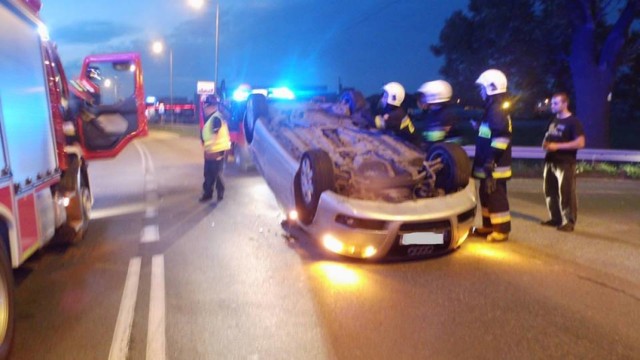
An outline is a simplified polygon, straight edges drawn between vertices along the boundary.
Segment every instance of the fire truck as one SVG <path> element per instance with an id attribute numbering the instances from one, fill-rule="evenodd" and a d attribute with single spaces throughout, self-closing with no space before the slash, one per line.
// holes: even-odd
<path id="1" fill-rule="evenodd" d="M 40 0 L 0 0 L 0 358 L 7 358 L 14 334 L 14 306 L 13 269 L 22 265 L 32 254 L 55 238 L 72 243 L 82 239 L 88 225 L 93 201 L 86 160 L 115 157 L 135 137 L 147 135 L 147 121 L 145 113 L 142 66 L 139 55 L 134 53 L 95 55 L 85 58 L 79 78 L 68 81 L 54 45 L 49 39 L 46 28 L 39 18 Z"/>

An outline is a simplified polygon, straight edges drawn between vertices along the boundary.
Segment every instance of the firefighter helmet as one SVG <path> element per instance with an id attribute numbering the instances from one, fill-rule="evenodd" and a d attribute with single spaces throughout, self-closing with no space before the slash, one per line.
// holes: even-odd
<path id="1" fill-rule="evenodd" d="M 476 83 L 484 88 L 487 95 L 493 95 L 507 92 L 507 79 L 505 75 L 502 71 L 495 69 L 490 69 L 483 72 L 476 81 Z"/>
<path id="2" fill-rule="evenodd" d="M 424 83 L 418 90 L 418 91 L 424 95 L 424 101 L 429 104 L 433 104 L 446 102 L 450 100 L 452 96 L 452 88 L 450 84 L 446 81 L 442 80 L 437 80 Z"/>
<path id="3" fill-rule="evenodd" d="M 386 103 L 392 105 L 397 106 L 401 105 L 405 97 L 405 89 L 400 83 L 396 82 L 391 82 L 386 84 L 383 88 L 385 92 L 386 98 Z"/>

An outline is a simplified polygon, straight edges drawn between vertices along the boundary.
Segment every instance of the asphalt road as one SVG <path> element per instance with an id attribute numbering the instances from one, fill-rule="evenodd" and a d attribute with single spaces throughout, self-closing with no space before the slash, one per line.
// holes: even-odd
<path id="1" fill-rule="evenodd" d="M 280 227 L 281 215 L 271 192 L 257 173 L 239 173 L 231 167 L 226 171 L 227 191 L 222 203 L 197 204 L 202 178 L 202 156 L 198 140 L 157 132 L 127 148 L 117 159 L 92 163 L 90 170 L 95 201 L 92 224 L 83 242 L 73 247 L 49 246 L 15 272 L 17 285 L 17 335 L 12 356 L 16 359 L 479 359 L 640 359 L 640 182 L 579 179 L 579 221 L 575 233 L 567 234 L 537 224 L 545 215 L 540 180 L 513 180 L 509 191 L 514 219 L 512 238 L 508 243 L 488 244 L 472 237 L 454 254 L 427 260 L 373 264 L 341 259 L 323 253 L 310 238 L 288 241 Z"/>

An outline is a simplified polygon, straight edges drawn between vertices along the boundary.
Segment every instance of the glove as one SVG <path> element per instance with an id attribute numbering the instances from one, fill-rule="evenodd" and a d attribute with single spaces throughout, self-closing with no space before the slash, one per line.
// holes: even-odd
<path id="1" fill-rule="evenodd" d="M 489 194 L 493 193 L 496 189 L 496 181 L 493 177 L 492 175 L 493 171 L 495 168 L 495 163 L 493 162 L 489 162 L 484 165 L 484 171 L 486 176 L 486 180 L 485 180 L 487 192 Z"/>

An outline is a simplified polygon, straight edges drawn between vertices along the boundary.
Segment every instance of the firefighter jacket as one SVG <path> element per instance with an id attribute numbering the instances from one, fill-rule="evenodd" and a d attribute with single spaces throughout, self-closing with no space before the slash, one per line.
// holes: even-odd
<path id="1" fill-rule="evenodd" d="M 416 122 L 416 127 L 421 137 L 423 144 L 430 144 L 443 141 L 460 143 L 462 139 L 457 126 L 457 117 L 454 111 L 447 104 L 443 104 L 442 106 L 436 109 L 430 109 L 422 113 L 418 118 Z"/>
<path id="2" fill-rule="evenodd" d="M 397 136 L 417 145 L 419 142 L 419 135 L 412 121 L 403 108 L 389 105 L 385 109 L 382 115 L 376 116 L 374 120 L 375 122 L 376 128 L 386 130 Z"/>
<path id="3" fill-rule="evenodd" d="M 205 154 L 212 154 L 225 151 L 231 149 L 231 141 L 228 126 L 222 115 L 219 111 L 217 111 L 207 119 L 202 130 L 202 138 L 204 145 Z"/>
<path id="4" fill-rule="evenodd" d="M 497 179 L 510 179 L 512 175 L 511 167 L 512 157 L 511 139 L 512 141 L 512 125 L 510 116 L 503 107 L 504 100 L 504 95 L 500 94 L 489 97 L 487 102 L 484 114 L 478 132 L 476 143 L 476 148 L 473 166 L 473 177 L 479 179 L 484 179 L 490 177 Z"/>

